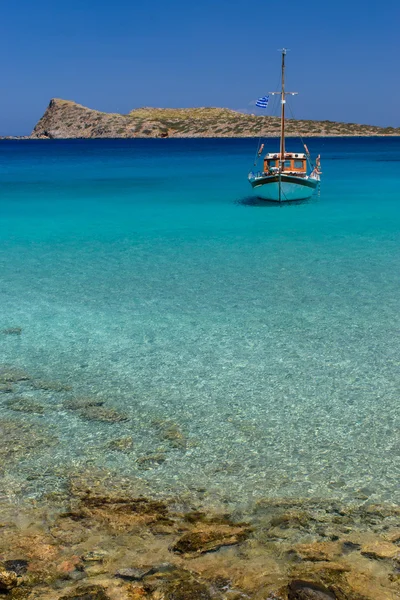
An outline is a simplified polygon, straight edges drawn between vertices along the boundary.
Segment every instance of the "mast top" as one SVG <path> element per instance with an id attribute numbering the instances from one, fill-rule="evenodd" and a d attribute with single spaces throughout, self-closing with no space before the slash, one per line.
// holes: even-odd
<path id="1" fill-rule="evenodd" d="M 282 65 L 282 81 L 283 85 L 281 91 L 269 92 L 268 91 L 269 95 L 279 95 L 282 97 L 282 101 L 284 101 L 285 96 L 288 95 L 298 95 L 298 92 L 293 92 L 285 91 L 284 86 L 284 73 L 285 65 L 283 61 Z M 282 59 L 284 60 L 285 55 L 291 50 L 287 48 L 283 48 L 278 50 L 278 51 L 282 53 Z"/>

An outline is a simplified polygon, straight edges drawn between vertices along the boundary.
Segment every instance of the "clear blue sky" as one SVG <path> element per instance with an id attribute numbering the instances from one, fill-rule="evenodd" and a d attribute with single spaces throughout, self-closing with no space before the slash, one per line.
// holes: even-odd
<path id="1" fill-rule="evenodd" d="M 0 135 L 29 133 L 52 97 L 62 97 L 103 111 L 124 112 L 142 106 L 184 107 L 197 106 L 222 106 L 243 110 L 252 110 L 250 102 L 277 85 L 279 69 L 278 48 L 285 46 L 291 49 L 288 58 L 288 87 L 300 92 L 294 103 L 296 117 L 400 126 L 400 0 L 371 1 L 351 0 L 286 0 L 282 2 L 231 0 L 108 1 L 102 0 L 4 0 L 1 4 L 0 37 L 1 63 Z"/>

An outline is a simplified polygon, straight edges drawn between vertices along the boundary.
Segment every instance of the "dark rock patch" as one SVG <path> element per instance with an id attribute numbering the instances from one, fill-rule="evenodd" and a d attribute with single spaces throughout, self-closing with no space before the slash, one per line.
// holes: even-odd
<path id="1" fill-rule="evenodd" d="M 131 437 L 127 436 L 128 437 L 124 437 L 113 440 L 111 440 L 107 446 L 107 448 L 113 451 L 123 452 L 126 453 L 130 452 L 133 448 L 133 441 Z"/>
<path id="2" fill-rule="evenodd" d="M 77 411 L 85 409 L 92 407 L 99 407 L 104 405 L 104 400 L 96 398 L 74 398 L 63 403 L 64 408 L 71 410 Z"/>
<path id="3" fill-rule="evenodd" d="M 288 589 L 288 600 L 336 600 L 336 597 L 333 593 L 323 586 L 313 583 L 305 581 L 300 580 L 296 580 L 291 582 Z"/>
<path id="4" fill-rule="evenodd" d="M 10 384 L 12 383 L 0 383 L 0 393 L 9 393 L 13 392 L 13 386 Z"/>
<path id="5" fill-rule="evenodd" d="M 73 591 L 61 597 L 59 600 L 111 600 L 107 594 L 103 586 L 97 585 L 89 585 L 87 586 L 80 586 Z"/>
<path id="6" fill-rule="evenodd" d="M 164 593 L 165 600 L 212 600 L 212 597 L 208 588 L 206 585 L 195 580 L 191 580 L 187 581 L 179 581 L 168 586 Z"/>
<path id="7" fill-rule="evenodd" d="M 65 384 L 61 382 L 54 381 L 40 380 L 36 380 L 32 382 L 32 386 L 34 389 L 46 391 L 52 391 L 57 392 L 70 391 L 72 390 L 72 386 Z"/>
<path id="8" fill-rule="evenodd" d="M 127 503 L 134 501 L 139 497 L 143 498 L 148 495 L 148 488 L 146 483 L 141 479 L 130 477 L 123 477 L 109 472 L 103 469 L 87 469 L 82 472 L 78 471 L 69 477 L 69 492 L 74 500 L 79 500 L 84 505 L 89 502 L 102 504 Z"/>
<path id="9" fill-rule="evenodd" d="M 119 570 L 115 573 L 115 577 L 120 578 L 127 581 L 139 581 L 143 579 L 147 575 L 151 572 L 149 568 L 145 569 L 137 568 L 124 568 Z"/>
<path id="10" fill-rule="evenodd" d="M 6 365 L 0 366 L 0 384 L 11 383 L 15 383 L 23 381 L 27 381 L 31 378 L 26 372 L 18 368 L 10 367 Z"/>
<path id="11" fill-rule="evenodd" d="M 188 442 L 187 436 L 183 433 L 179 427 L 175 422 L 168 420 L 154 420 L 153 424 L 160 438 L 164 441 L 168 442 L 171 447 L 177 449 L 185 450 L 187 448 Z"/>
<path id="12" fill-rule="evenodd" d="M 5 406 L 9 409 L 16 412 L 20 412 L 37 414 L 44 415 L 44 408 L 42 405 L 35 402 L 27 398 L 13 398 L 6 401 Z"/>
<path id="13" fill-rule="evenodd" d="M 109 499 L 105 497 L 101 498 L 88 497 L 82 500 L 83 504 L 88 507 L 101 507 L 105 506 L 110 508 L 111 511 L 115 511 L 121 513 L 126 512 L 134 514 L 159 514 L 161 517 L 167 513 L 167 505 L 161 501 L 152 500 L 145 498 L 127 499 L 123 497 Z"/>
<path id="14" fill-rule="evenodd" d="M 311 519 L 311 516 L 308 512 L 299 510 L 290 510 L 272 518 L 271 523 L 271 527 L 279 527 L 283 529 L 292 528 L 301 528 L 306 527 Z"/>
<path id="15" fill-rule="evenodd" d="M 167 458 L 164 453 L 160 452 L 161 453 L 150 454 L 139 457 L 136 461 L 140 469 L 144 470 L 148 470 L 155 467 L 160 465 L 165 462 Z"/>
<path id="16" fill-rule="evenodd" d="M 12 327 L 4 329 L 0 332 L 4 335 L 21 335 L 22 331 L 22 328 L 20 327 Z"/>
<path id="17" fill-rule="evenodd" d="M 0 437 L 1 441 L 0 448 L 0 463 L 6 464 L 6 463 L 14 460 L 18 460 L 34 452 L 39 451 L 54 445 L 57 441 L 56 437 L 48 433 L 46 429 L 36 426 L 25 424 L 19 420 L 7 419 L 0 419 Z"/>
<path id="18" fill-rule="evenodd" d="M 350 541 L 345 541 L 344 543 L 343 541 L 342 548 L 343 554 L 348 554 L 352 552 L 357 551 L 361 549 L 361 545 Z"/>
<path id="19" fill-rule="evenodd" d="M 112 423 L 121 422 L 129 420 L 129 417 L 124 413 L 117 411 L 116 409 L 103 406 L 88 406 L 90 407 L 83 408 L 77 411 L 80 417 L 86 420 L 93 421 L 98 421 L 106 423 Z"/>
<path id="20" fill-rule="evenodd" d="M 25 574 L 27 572 L 28 568 L 28 561 L 23 559 L 16 559 L 12 560 L 7 560 L 3 563 L 6 570 L 14 572 L 17 576 L 21 576 Z"/>
<path id="21" fill-rule="evenodd" d="M 115 573 L 115 577 L 123 579 L 129 581 L 140 581 L 149 576 L 159 574 L 164 574 L 173 573 L 177 568 L 176 566 L 170 563 L 163 563 L 147 568 L 136 568 L 136 567 L 120 569 Z"/>

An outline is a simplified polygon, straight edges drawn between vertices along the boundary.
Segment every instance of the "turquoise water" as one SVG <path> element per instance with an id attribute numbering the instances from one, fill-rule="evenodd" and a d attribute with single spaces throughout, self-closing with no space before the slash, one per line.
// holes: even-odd
<path id="1" fill-rule="evenodd" d="M 90 466 L 144 479 L 155 489 L 239 504 L 267 496 L 363 498 L 399 501 L 400 454 L 398 401 L 400 388 L 399 285 L 400 253 L 400 138 L 374 139 L 312 139 L 307 142 L 312 153 L 321 153 L 323 173 L 321 195 L 301 204 L 280 206 L 256 201 L 246 180 L 256 145 L 252 140 L 9 141 L 0 142 L 0 329 L 22 327 L 21 335 L 0 335 L 0 363 L 25 369 L 32 378 L 71 384 L 72 391 L 36 389 L 28 381 L 15 384 L 13 392 L 0 394 L 0 417 L 49 428 L 59 441 L 50 451 L 26 453 L 20 463 L 9 465 L 2 490 L 34 496 L 62 486 L 68 472 Z M 80 397 L 99 398 L 126 415 L 129 420 L 113 423 L 89 420 L 66 408 L 65 401 Z M 41 403 L 44 414 L 14 412 L 9 399 L 22 398 Z M 110 441 L 131 435 L 131 451 L 120 452 L 107 448 Z M 179 432 L 175 441 L 165 431 Z"/>

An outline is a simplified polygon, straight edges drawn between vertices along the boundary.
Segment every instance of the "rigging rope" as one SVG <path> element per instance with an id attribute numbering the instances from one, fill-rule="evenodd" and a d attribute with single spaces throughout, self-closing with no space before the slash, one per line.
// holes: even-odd
<path id="1" fill-rule="evenodd" d="M 263 122 L 261 125 L 261 130 L 260 135 L 258 140 L 256 153 L 254 159 L 253 166 L 257 166 L 259 158 L 260 158 L 260 148 L 262 144 L 260 143 L 264 136 L 262 135 L 262 131 L 264 124 Z M 273 96 L 271 101 L 271 98 L 270 101 L 270 105 L 272 105 L 272 108 L 270 116 L 274 116 L 275 109 L 277 108 L 278 101 L 280 97 L 281 96 Z M 278 89 L 281 80 L 280 76 L 279 76 L 277 85 L 275 89 Z M 262 116 L 268 116 L 266 115 L 259 115 Z"/>
<path id="2" fill-rule="evenodd" d="M 294 120 L 296 124 L 294 126 L 306 152 L 306 158 L 310 168 L 314 169 L 315 167 L 314 163 L 311 160 L 311 156 L 308 149 L 307 145 L 306 145 L 302 136 L 297 127 L 297 120 L 294 115 L 290 102 L 287 102 L 287 105 L 292 118 L 292 120 Z"/>

